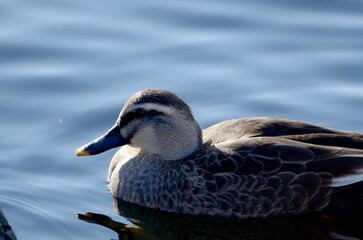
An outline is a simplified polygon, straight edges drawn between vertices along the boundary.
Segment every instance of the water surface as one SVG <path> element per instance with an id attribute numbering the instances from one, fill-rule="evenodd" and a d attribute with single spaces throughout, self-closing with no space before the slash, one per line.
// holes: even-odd
<path id="1" fill-rule="evenodd" d="M 116 150 L 88 158 L 75 157 L 75 149 L 100 135 L 113 125 L 124 102 L 135 92 L 147 88 L 160 88 L 174 91 L 190 105 L 203 128 L 226 119 L 255 116 L 272 116 L 309 122 L 334 128 L 363 133 L 363 4 L 359 1 L 212 1 L 134 1 L 130 2 L 112 1 L 85 1 L 3 0 L 0 9 L 0 114 L 0 183 L 0 203 L 19 239 L 105 239 L 116 238 L 115 234 L 107 229 L 78 221 L 75 214 L 89 211 L 102 213 L 124 223 L 125 219 L 117 215 L 112 205 L 112 197 L 107 187 L 107 172 L 109 161 Z"/>

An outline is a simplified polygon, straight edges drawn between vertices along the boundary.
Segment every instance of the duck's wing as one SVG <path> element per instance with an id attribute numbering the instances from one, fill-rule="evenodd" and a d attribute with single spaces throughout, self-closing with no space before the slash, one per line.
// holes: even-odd
<path id="1" fill-rule="evenodd" d="M 206 197 L 199 200 L 215 204 L 215 209 L 222 209 L 223 214 L 227 213 L 233 216 L 242 217 L 263 217 L 277 215 L 295 214 L 320 210 L 329 205 L 333 188 L 362 181 L 362 175 L 359 169 L 363 169 L 363 150 L 348 150 L 336 147 L 317 146 L 277 137 L 252 137 L 220 143 L 207 148 L 195 157 L 195 164 L 200 178 L 208 193 Z M 344 182 L 335 180 L 350 176 L 350 181 Z M 356 195 L 362 200 L 362 191 Z M 200 193 L 204 190 L 192 190 Z"/>
<path id="2" fill-rule="evenodd" d="M 297 213 L 319 210 L 327 206 L 330 201 L 330 195 L 334 187 L 339 187 L 363 181 L 363 150 L 359 149 L 360 141 L 350 140 L 357 143 L 358 148 L 351 148 L 339 145 L 339 141 L 334 139 L 338 144 L 331 146 L 320 144 L 312 144 L 311 141 L 323 141 L 324 134 L 338 135 L 350 139 L 351 133 L 342 131 L 337 131 L 297 122 L 258 118 L 259 119 L 244 119 L 225 122 L 225 126 L 213 126 L 206 130 L 205 140 L 212 144 L 195 158 L 200 172 L 203 176 L 208 192 L 217 192 L 225 198 L 230 196 L 227 189 L 233 190 L 238 189 L 238 193 L 232 192 L 239 199 L 244 199 L 239 202 L 245 210 L 244 214 L 251 216 L 264 216 L 280 214 Z M 242 123 L 247 123 L 247 128 L 243 129 Z M 357 133 L 356 137 L 362 141 Z M 272 126 L 281 126 L 276 129 Z M 230 210 L 237 213 L 240 211 Z"/>
<path id="3" fill-rule="evenodd" d="M 220 123 L 210 127 L 203 131 L 204 141 L 208 142 L 212 145 L 220 145 L 224 148 L 228 148 L 232 146 L 239 152 L 243 149 L 252 149 L 256 146 L 261 156 L 266 156 L 272 147 L 275 154 L 280 154 L 280 158 L 276 158 L 276 162 L 280 162 L 283 166 L 278 171 L 296 168 L 302 168 L 300 162 L 297 166 L 292 160 L 297 158 L 301 158 L 301 152 L 307 155 L 302 159 L 310 159 L 304 162 L 303 166 L 305 171 L 321 172 L 330 172 L 334 177 L 334 186 L 344 186 L 358 181 L 363 180 L 363 135 L 356 133 L 346 131 L 342 131 L 326 128 L 311 124 L 296 121 L 274 118 L 245 118 L 243 119 L 231 120 Z M 256 154 L 253 156 L 258 157 Z"/>

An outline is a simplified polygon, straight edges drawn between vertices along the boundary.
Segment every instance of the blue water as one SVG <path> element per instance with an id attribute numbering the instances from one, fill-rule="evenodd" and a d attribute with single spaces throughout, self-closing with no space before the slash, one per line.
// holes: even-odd
<path id="1" fill-rule="evenodd" d="M 87 1 L 3 0 L 0 4 L 0 159 L 0 204 L 19 239 L 105 239 L 116 238 L 115 234 L 109 230 L 77 220 L 76 214 L 90 211 L 105 214 L 118 221 L 127 222 L 113 210 L 112 198 L 107 186 L 107 174 L 109 161 L 116 150 L 92 157 L 79 158 L 74 155 L 77 148 L 104 133 L 114 122 L 124 102 L 135 92 L 147 88 L 160 88 L 174 91 L 190 105 L 203 128 L 226 119 L 255 116 L 272 116 L 309 122 L 329 127 L 363 133 L 363 3 L 359 1 L 216 1 Z"/>

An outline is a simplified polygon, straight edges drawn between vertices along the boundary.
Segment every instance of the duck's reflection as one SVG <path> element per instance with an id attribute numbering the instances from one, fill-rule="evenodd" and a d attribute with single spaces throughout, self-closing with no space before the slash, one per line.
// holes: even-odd
<path id="1" fill-rule="evenodd" d="M 134 225 L 127 225 L 113 220 L 109 217 L 101 214 L 90 213 L 82 214 L 77 214 L 79 219 L 98 224 L 106 227 L 118 233 L 119 239 L 242 239 L 246 239 L 250 240 L 255 239 L 320 239 L 360 239 L 363 237 L 362 228 L 362 211 L 348 212 L 343 212 L 326 215 L 278 217 L 265 219 L 255 219 L 239 220 L 205 217 L 201 217 L 182 215 L 162 212 L 142 207 L 114 198 L 114 207 L 118 214 L 130 220 Z"/>

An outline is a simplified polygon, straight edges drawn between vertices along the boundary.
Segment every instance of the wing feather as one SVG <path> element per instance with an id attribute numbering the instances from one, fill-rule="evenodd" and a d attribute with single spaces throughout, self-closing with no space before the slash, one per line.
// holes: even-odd
<path id="1" fill-rule="evenodd" d="M 329 129 L 310 124 L 274 118 L 247 118 L 219 123 L 203 131 L 205 146 L 204 150 L 196 154 L 194 158 L 199 178 L 195 178 L 199 185 L 204 187 L 211 196 L 200 195 L 207 211 L 212 207 L 216 215 L 225 215 L 225 213 L 238 217 L 262 217 L 280 214 L 302 213 L 309 211 L 321 210 L 329 204 L 333 187 L 339 187 L 363 180 L 363 135 L 348 132 Z M 219 213 L 217 209 L 222 209 L 223 213 Z"/>

